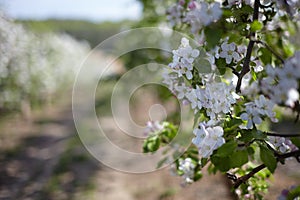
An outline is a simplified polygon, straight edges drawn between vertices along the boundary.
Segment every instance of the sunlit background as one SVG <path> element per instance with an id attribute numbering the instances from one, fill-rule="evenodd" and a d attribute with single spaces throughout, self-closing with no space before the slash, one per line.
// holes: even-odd
<path id="1" fill-rule="evenodd" d="M 8 16 L 18 19 L 44 20 L 47 19 L 71 19 L 86 20 L 95 22 L 108 21 L 118 21 L 126 19 L 137 20 L 141 18 L 142 6 L 140 3 L 134 0 L 117 0 L 113 1 L 107 0 L 75 0 L 77 1 L 69 0 L 45 0 L 41 1 L 37 0 L 1 0 L 0 4 L 5 10 Z"/>

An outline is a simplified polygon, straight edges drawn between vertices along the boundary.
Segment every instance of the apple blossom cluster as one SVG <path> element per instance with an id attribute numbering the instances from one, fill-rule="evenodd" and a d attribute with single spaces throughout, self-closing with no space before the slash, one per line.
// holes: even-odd
<path id="1" fill-rule="evenodd" d="M 180 0 L 178 3 L 174 4 L 167 9 L 167 18 L 170 23 L 170 25 L 174 27 L 174 26 L 182 24 L 182 23 L 189 24 L 191 28 L 191 33 L 192 33 L 196 36 L 198 36 L 199 31 L 204 27 L 209 25 L 214 22 L 218 21 L 221 17 L 223 12 L 221 8 L 220 2 L 216 2 L 208 3 L 202 0 L 198 1 L 194 0 L 189 1 L 187 5 L 187 8 L 183 7 L 186 1 L 184 0 Z"/>
<path id="2" fill-rule="evenodd" d="M 192 49 L 189 44 L 189 40 L 182 37 L 181 44 L 177 50 L 173 50 L 173 61 L 169 65 L 172 71 L 171 74 L 164 70 L 163 76 L 164 80 L 163 81 L 168 87 L 177 97 L 178 99 L 182 100 L 184 104 L 190 104 L 195 113 L 204 108 L 207 114 L 211 120 L 214 120 L 221 116 L 230 112 L 232 105 L 236 103 L 236 99 L 239 98 L 237 94 L 235 94 L 233 84 L 227 84 L 223 82 L 218 82 L 214 80 L 214 75 L 200 74 L 203 83 L 202 87 L 198 85 L 194 88 L 188 85 L 181 79 L 185 73 L 187 79 L 189 80 L 193 78 L 193 74 L 192 73 L 194 69 L 193 64 L 194 60 L 199 56 L 199 51 L 196 49 Z"/>
<path id="3" fill-rule="evenodd" d="M 191 183 L 193 182 L 194 174 L 194 170 L 196 166 L 193 162 L 193 160 L 192 159 L 188 157 L 188 158 L 183 159 L 179 159 L 179 165 L 178 169 L 183 173 L 182 177 L 184 178 L 185 183 Z"/>
<path id="4" fill-rule="evenodd" d="M 288 106 L 294 107 L 295 102 L 299 100 L 299 91 L 298 93 L 299 86 L 298 81 L 300 78 L 300 53 L 298 50 L 294 56 L 286 60 L 282 68 L 278 67 L 275 68 L 270 65 L 267 65 L 266 68 L 267 77 L 263 78 L 261 82 L 261 89 L 263 93 L 268 95 L 272 101 L 278 104 L 282 104 L 283 103 Z"/>
<path id="5" fill-rule="evenodd" d="M 182 18 L 184 7 L 183 8 L 184 1 L 180 0 L 178 4 L 177 3 L 172 5 L 172 6 L 169 7 L 166 11 L 167 15 L 167 19 L 172 27 L 178 25 L 176 24 L 181 24 L 182 20 Z"/>
<path id="6" fill-rule="evenodd" d="M 268 136 L 268 141 L 272 146 L 273 148 L 281 153 L 286 153 L 292 151 L 294 151 L 298 149 L 291 141 L 291 140 L 284 137 L 272 136 Z"/>
<path id="7" fill-rule="evenodd" d="M 212 120 L 217 120 L 225 114 L 230 113 L 233 104 L 235 104 L 238 97 L 239 96 L 234 93 L 234 86 L 231 84 L 227 85 L 226 83 L 222 82 L 213 82 L 209 83 L 206 83 L 205 88 L 196 87 L 195 91 L 197 98 L 196 102 L 195 102 L 194 98 L 191 102 L 192 105 L 197 103 L 198 107 L 196 107 L 200 110 L 201 108 L 205 108 L 207 114 L 210 118 Z"/>
<path id="8" fill-rule="evenodd" d="M 258 125 L 262 123 L 263 119 L 261 118 L 266 117 L 267 117 L 271 119 L 272 122 L 276 122 L 278 121 L 276 118 L 276 114 L 273 110 L 273 109 L 275 105 L 272 101 L 264 97 L 266 96 L 263 95 L 261 95 L 255 99 L 254 102 L 251 102 L 245 103 L 246 108 L 246 112 L 242 113 L 240 117 L 242 120 L 247 121 L 247 125 L 246 128 L 248 129 L 252 129 L 255 125 L 256 124 Z"/>
<path id="9" fill-rule="evenodd" d="M 219 20 L 222 15 L 223 12 L 220 6 L 220 2 L 214 2 L 210 4 L 204 1 L 199 1 L 201 2 L 195 1 L 191 1 L 188 6 L 189 9 L 184 19 L 183 19 L 188 25 L 189 23 L 191 27 L 191 31 L 193 34 L 197 34 L 202 28 L 202 27 L 207 26 L 213 22 L 215 22 Z"/>
<path id="10" fill-rule="evenodd" d="M 191 80 L 193 77 L 192 71 L 193 69 L 193 63 L 196 57 L 197 58 L 199 55 L 199 50 L 195 49 L 192 48 L 189 44 L 189 40 L 186 38 L 182 38 L 181 43 L 181 44 L 177 50 L 174 50 L 172 51 L 173 55 L 173 62 L 169 64 L 169 68 L 170 66 L 172 70 L 178 74 L 178 77 L 180 77 L 184 75 L 186 75 L 187 79 Z"/>
<path id="11" fill-rule="evenodd" d="M 284 10 L 291 16 L 296 17 L 298 15 L 299 17 L 299 13 L 298 9 L 300 6 L 300 2 L 297 0 L 273 0 L 274 3 L 275 1 L 278 11 L 282 11 L 281 12 Z"/>
<path id="12" fill-rule="evenodd" d="M 245 46 L 237 46 L 234 42 L 228 43 L 228 38 L 221 44 L 221 48 L 217 47 L 215 56 L 217 59 L 220 58 L 224 58 L 227 64 L 229 64 L 233 62 L 235 62 L 235 63 L 241 60 L 242 58 L 241 54 L 242 56 L 245 52 L 246 48 Z"/>
<path id="13" fill-rule="evenodd" d="M 163 131 L 164 125 L 158 121 L 149 121 L 146 123 L 145 134 L 145 135 L 149 135 L 151 133 L 156 133 L 161 131 L 162 129 Z"/>
<path id="14" fill-rule="evenodd" d="M 221 146 L 225 143 L 225 139 L 223 138 L 223 134 L 224 132 L 222 127 L 218 126 L 211 127 L 207 126 L 207 124 L 200 122 L 198 128 L 194 129 L 193 133 L 194 133 L 196 137 L 192 139 L 192 143 L 198 148 L 199 154 L 200 157 L 207 158 L 211 155 L 212 155 L 213 151 Z"/>
<path id="15" fill-rule="evenodd" d="M 240 189 L 236 189 L 235 192 L 235 193 L 239 198 L 240 199 L 252 199 L 254 196 L 253 188 L 250 186 L 247 187 L 247 192 L 246 194 L 242 194 L 242 191 Z"/>

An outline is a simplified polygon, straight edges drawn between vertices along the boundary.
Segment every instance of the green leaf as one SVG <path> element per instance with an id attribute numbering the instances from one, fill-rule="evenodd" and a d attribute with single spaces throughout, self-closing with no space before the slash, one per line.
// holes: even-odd
<path id="1" fill-rule="evenodd" d="M 199 110 L 194 116 L 194 120 L 193 127 L 197 128 L 195 127 L 198 123 L 198 121 L 201 114 Z"/>
<path id="2" fill-rule="evenodd" d="M 196 181 L 202 178 L 203 176 L 202 172 L 199 170 L 195 173 L 194 177 L 194 181 Z"/>
<path id="3" fill-rule="evenodd" d="M 217 27 L 213 27 L 209 26 L 210 27 L 206 27 L 205 32 L 204 30 L 206 38 L 207 46 L 209 49 L 212 48 L 217 45 L 219 41 L 222 36 L 222 30 Z"/>
<path id="4" fill-rule="evenodd" d="M 218 156 L 219 157 L 225 157 L 229 156 L 235 151 L 237 147 L 237 143 L 235 141 L 231 141 L 229 142 L 228 142 L 224 144 L 220 147 L 218 148 L 216 153 L 214 155 Z"/>
<path id="5" fill-rule="evenodd" d="M 241 133 L 241 138 L 239 138 L 241 141 L 248 142 L 252 141 L 254 139 L 260 139 L 258 140 L 265 139 L 267 137 L 264 133 L 258 130 L 254 129 L 252 130 L 242 130 Z"/>
<path id="6" fill-rule="evenodd" d="M 270 64 L 272 60 L 272 55 L 270 51 L 265 48 L 260 48 L 259 50 L 262 55 L 261 54 L 260 58 L 263 63 L 263 64 L 267 65 L 265 64 Z"/>
<path id="7" fill-rule="evenodd" d="M 257 76 L 255 71 L 253 70 L 251 70 L 251 75 L 254 81 L 256 81 L 257 80 Z"/>
<path id="8" fill-rule="evenodd" d="M 250 147 L 247 147 L 247 151 L 248 155 L 253 155 L 255 152 L 254 148 L 252 146 L 248 146 Z"/>
<path id="9" fill-rule="evenodd" d="M 263 24 L 257 20 L 254 20 L 251 25 L 250 28 L 251 31 L 258 31 L 262 29 L 263 28 Z"/>
<path id="10" fill-rule="evenodd" d="M 237 151 L 232 154 L 230 158 L 230 162 L 231 168 L 240 167 L 248 162 L 248 155 L 247 150 L 243 150 L 241 151 Z"/>
<path id="11" fill-rule="evenodd" d="M 231 168 L 231 164 L 229 158 L 230 157 L 222 157 L 215 155 L 211 157 L 211 161 L 217 169 L 218 169 L 222 172 L 226 172 L 227 171 Z"/>
<path id="12" fill-rule="evenodd" d="M 205 58 L 200 58 L 195 60 L 195 65 L 194 65 L 197 70 L 198 70 L 199 74 L 204 74 L 211 73 L 212 69 L 211 67 L 211 63 Z"/>
<path id="13" fill-rule="evenodd" d="M 300 186 L 297 186 L 297 187 L 289 191 L 287 198 L 287 200 L 293 200 L 298 198 L 296 197 L 300 197 Z"/>
<path id="14" fill-rule="evenodd" d="M 221 59 L 216 59 L 216 65 L 220 74 L 220 75 L 224 75 L 226 71 L 226 60 L 223 58 L 219 58 Z"/>
<path id="15" fill-rule="evenodd" d="M 155 136 L 156 137 L 151 137 L 144 141 L 143 148 L 143 152 L 145 153 L 154 152 L 158 149 L 160 145 L 160 141 L 159 137 Z"/>
<path id="16" fill-rule="evenodd" d="M 263 145 L 260 145 L 260 157 L 262 161 L 270 171 L 272 173 L 274 172 L 277 166 L 277 161 L 275 157 L 273 152 L 269 149 Z"/>
<path id="17" fill-rule="evenodd" d="M 300 137 L 294 137 L 292 138 L 291 139 L 292 143 L 298 147 L 299 149 L 300 147 Z"/>

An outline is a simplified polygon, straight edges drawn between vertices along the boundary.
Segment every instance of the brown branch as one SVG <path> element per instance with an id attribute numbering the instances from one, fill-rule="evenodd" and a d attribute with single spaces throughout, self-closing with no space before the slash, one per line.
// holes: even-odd
<path id="1" fill-rule="evenodd" d="M 255 36 L 256 35 L 255 32 L 251 32 L 250 35 L 250 40 L 248 45 L 246 54 L 245 59 L 243 65 L 242 71 L 239 73 L 238 82 L 237 80 L 236 92 L 238 93 L 242 91 L 240 90 L 243 77 L 250 71 L 250 66 L 249 68 L 251 56 L 253 48 L 255 41 L 254 43 L 253 39 Z M 253 21 L 258 20 L 259 10 L 259 6 L 260 4 L 259 0 L 255 0 L 254 4 Z"/>
<path id="2" fill-rule="evenodd" d="M 247 174 L 238 178 L 233 174 L 227 173 L 227 177 L 234 182 L 233 186 L 235 189 L 239 187 L 239 186 L 247 181 L 252 177 L 258 172 L 265 168 L 266 166 L 265 164 L 261 164 L 255 168 Z M 295 157 L 300 164 L 300 150 L 297 150 L 295 151 L 283 154 L 278 154 L 274 155 L 277 157 L 277 162 L 280 161 L 280 162 L 285 159 L 291 157 Z"/>
<path id="3" fill-rule="evenodd" d="M 235 185 L 233 185 L 235 189 L 239 187 L 242 183 L 244 183 L 258 172 L 266 167 L 265 164 L 262 164 L 260 165 L 252 170 L 252 171 L 245 175 L 238 178 L 237 179 L 234 184 Z"/>
<path id="4" fill-rule="evenodd" d="M 276 156 L 279 160 L 282 159 L 280 160 L 285 159 L 291 157 L 295 157 L 298 162 L 300 163 L 300 150 L 295 150 L 297 151 L 293 151 L 288 153 L 282 154 L 280 154 Z"/>
<path id="5" fill-rule="evenodd" d="M 241 75 L 239 73 L 234 67 L 230 66 L 225 66 L 231 69 L 233 74 L 234 74 L 238 77 Z"/>
<path id="6" fill-rule="evenodd" d="M 282 134 L 278 133 L 264 132 L 265 134 L 269 136 L 284 137 L 300 137 L 300 134 Z"/>

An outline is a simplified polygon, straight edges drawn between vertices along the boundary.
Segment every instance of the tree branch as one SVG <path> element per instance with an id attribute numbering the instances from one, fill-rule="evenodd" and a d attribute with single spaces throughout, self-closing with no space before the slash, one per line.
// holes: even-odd
<path id="1" fill-rule="evenodd" d="M 284 63 L 284 59 L 276 52 L 267 44 L 265 42 L 258 40 L 253 41 L 260 44 L 261 44 L 274 55 L 276 55 L 274 56 L 282 62 L 283 65 Z"/>
<path id="2" fill-rule="evenodd" d="M 235 181 L 233 186 L 234 186 L 235 189 L 239 187 L 242 183 L 244 183 L 258 172 L 266 167 L 265 164 L 262 164 L 260 165 L 252 170 L 252 171 L 247 174 L 236 179 L 236 181 Z"/>
<path id="3" fill-rule="evenodd" d="M 242 71 L 239 73 L 238 82 L 237 80 L 236 92 L 238 93 L 242 91 L 240 90 L 243 77 L 250 71 L 250 67 L 249 66 L 252 52 L 255 41 L 254 43 L 253 39 L 255 36 L 256 35 L 255 32 L 251 32 L 250 35 L 249 39 L 250 39 L 247 49 L 247 50 L 245 58 L 243 65 Z M 259 0 L 255 0 L 254 5 L 253 21 L 258 20 L 259 10 L 260 3 Z"/>
<path id="4" fill-rule="evenodd" d="M 264 132 L 266 135 L 270 136 L 274 136 L 277 137 L 275 136 L 280 137 L 300 137 L 300 134 L 282 134 L 278 133 Z"/>
<path id="5" fill-rule="evenodd" d="M 280 154 L 276 156 L 279 160 L 282 159 L 280 160 L 285 159 L 291 157 L 295 157 L 298 162 L 300 163 L 300 150 L 295 150 L 297 151 L 293 151 L 288 153 L 282 154 Z"/>
<path id="6" fill-rule="evenodd" d="M 240 185 L 244 183 L 249 179 L 252 177 L 258 172 L 266 167 L 266 165 L 265 164 L 261 164 L 252 170 L 252 171 L 245 175 L 238 178 L 233 174 L 227 173 L 227 177 L 234 182 L 233 186 L 235 189 L 239 187 Z M 295 151 L 283 154 L 275 154 L 275 155 L 277 158 L 277 162 L 280 161 L 280 162 L 285 159 L 291 157 L 295 157 L 298 162 L 300 163 L 300 150 L 297 150 Z"/>

